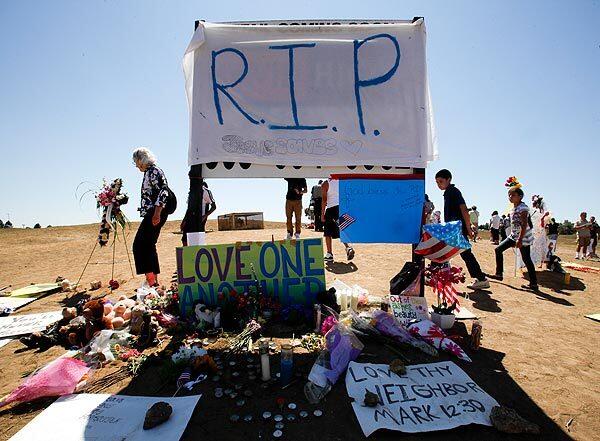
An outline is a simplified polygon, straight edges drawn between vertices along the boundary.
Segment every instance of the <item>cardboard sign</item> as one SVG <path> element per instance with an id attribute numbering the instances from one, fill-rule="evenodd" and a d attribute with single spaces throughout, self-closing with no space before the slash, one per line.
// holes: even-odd
<path id="1" fill-rule="evenodd" d="M 140 440 L 151 441 L 179 440 L 184 431 L 199 399 L 200 395 L 177 398 L 132 396 L 101 394 L 80 394 L 64 396 L 60 398 L 36 417 L 12 438 L 11 441 L 39 440 L 54 441 L 108 441 L 119 440 L 136 441 Z M 166 422 L 150 430 L 143 430 L 143 424 L 146 412 L 153 404 L 162 400 L 172 406 L 174 412 Z"/>
<path id="2" fill-rule="evenodd" d="M 356 243 L 418 243 L 420 239 L 420 233 L 425 191 L 424 179 L 398 179 L 340 179 L 339 186 L 339 197 L 340 201 L 339 212 L 340 235 L 343 242 Z"/>
<path id="3" fill-rule="evenodd" d="M 499 406 L 497 402 L 477 385 L 465 372 L 452 362 L 445 362 L 407 366 L 407 375 L 399 376 L 389 371 L 388 364 L 366 364 L 351 362 L 346 375 L 346 386 L 349 397 L 354 398 L 352 405 L 363 432 L 367 436 L 380 428 L 412 433 L 450 429 L 462 425 L 474 424 L 492 425 L 489 417 L 492 407 Z M 367 407 L 363 405 L 366 389 L 379 395 L 379 404 L 375 407 Z"/>
<path id="4" fill-rule="evenodd" d="M 62 319 L 62 311 L 55 311 L 51 312 L 23 315 L 13 315 L 4 317 L 0 317 L 0 338 L 22 335 L 44 330 L 48 325 Z"/>
<path id="5" fill-rule="evenodd" d="M 401 296 L 390 295 L 389 298 L 390 306 L 393 312 L 395 319 L 399 322 L 404 325 L 408 324 L 411 320 L 418 320 L 429 319 L 428 306 L 427 301 L 425 297 Z"/>
<path id="6" fill-rule="evenodd" d="M 322 22 L 311 25 L 269 23 L 259 26 L 200 22 L 183 58 L 190 120 L 189 165 L 226 161 L 254 164 L 300 166 L 373 165 L 422 167 L 435 158 L 433 122 L 428 89 L 425 49 L 426 32 L 423 21 L 394 21 L 384 24 L 359 24 L 335 20 L 336 24 L 329 26 Z"/>
<path id="7" fill-rule="evenodd" d="M 322 241 L 319 237 L 308 239 L 267 242 L 254 242 L 231 244 L 180 247 L 176 249 L 177 257 L 180 307 L 183 315 L 190 311 L 195 301 L 199 300 L 208 305 L 217 305 L 219 294 L 228 295 L 235 289 L 239 293 L 248 292 L 257 285 L 252 271 L 253 266 L 262 291 L 277 298 L 282 305 L 301 304 L 308 306 L 312 305 L 317 293 L 325 290 L 325 282 Z"/>

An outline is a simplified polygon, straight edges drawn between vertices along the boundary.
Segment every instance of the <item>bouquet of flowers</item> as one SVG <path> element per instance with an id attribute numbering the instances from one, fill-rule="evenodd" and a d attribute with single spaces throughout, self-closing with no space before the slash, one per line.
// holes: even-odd
<path id="1" fill-rule="evenodd" d="M 437 297 L 437 305 L 432 305 L 433 310 L 438 314 L 445 315 L 450 314 L 455 309 L 460 310 L 457 293 L 454 285 L 458 283 L 464 283 L 465 279 L 465 275 L 461 268 L 448 265 L 442 265 L 431 263 L 425 269 L 425 276 L 426 284 L 432 288 Z"/>
<path id="2" fill-rule="evenodd" d="M 523 186 L 522 185 L 515 176 L 512 176 L 508 178 L 505 183 L 505 187 L 510 188 L 520 188 Z"/>
<path id="3" fill-rule="evenodd" d="M 116 228 L 119 224 L 123 230 L 127 223 L 127 219 L 122 211 L 120 207 L 128 202 L 128 195 L 122 191 L 122 180 L 119 177 L 109 184 L 105 180 L 100 190 L 96 195 L 97 208 L 102 211 L 102 217 L 98 239 L 99 246 L 105 246 L 108 242 L 111 229 L 117 232 Z"/>

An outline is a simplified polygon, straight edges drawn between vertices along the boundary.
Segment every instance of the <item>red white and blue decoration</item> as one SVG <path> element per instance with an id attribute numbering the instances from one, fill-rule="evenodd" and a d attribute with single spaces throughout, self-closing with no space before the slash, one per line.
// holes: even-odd
<path id="1" fill-rule="evenodd" d="M 355 220 L 353 217 L 346 213 L 345 213 L 340 216 L 339 221 L 339 230 L 343 230 L 353 223 Z"/>
<path id="2" fill-rule="evenodd" d="M 452 221 L 452 222 L 436 224 L 427 224 L 423 226 L 423 231 L 421 241 L 415 249 L 415 253 L 423 256 L 433 262 L 440 263 L 448 262 L 451 258 L 459 254 L 463 251 L 472 247 L 469 242 L 464 236 L 462 230 L 462 221 Z"/>

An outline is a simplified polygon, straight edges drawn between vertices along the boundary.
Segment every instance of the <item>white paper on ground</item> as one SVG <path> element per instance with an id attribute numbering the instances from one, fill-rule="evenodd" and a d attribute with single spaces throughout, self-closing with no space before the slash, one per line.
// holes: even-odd
<path id="1" fill-rule="evenodd" d="M 36 297 L 0 297 L 0 310 L 6 307 L 11 307 L 14 311 L 36 300 Z"/>
<path id="2" fill-rule="evenodd" d="M 22 315 L 12 315 L 4 317 L 0 317 L 0 338 L 22 335 L 44 330 L 48 325 L 62 319 L 62 311 L 54 311 L 50 312 Z"/>
<path id="3" fill-rule="evenodd" d="M 13 437 L 11 441 L 43 440 L 48 441 L 114 441 L 118 440 L 137 441 L 156 441 L 179 440 L 185 429 L 201 395 L 175 398 L 159 397 L 147 397 L 101 394 L 81 394 L 64 396 L 60 398 L 35 418 Z M 143 424 L 146 412 L 155 403 L 160 401 L 168 402 L 173 408 L 172 416 L 165 423 L 149 430 L 143 430 Z"/>
<path id="4" fill-rule="evenodd" d="M 497 406 L 497 402 L 477 385 L 465 372 L 452 362 L 445 362 L 407 366 L 407 374 L 399 376 L 389 371 L 389 365 L 351 362 L 346 375 L 346 386 L 348 395 L 355 400 L 352 405 L 363 432 L 367 436 L 379 429 L 388 429 L 411 433 L 443 430 L 474 423 L 491 426 L 491 422 L 489 417 L 492 407 Z M 375 407 L 367 407 L 363 405 L 366 389 L 380 396 L 380 403 Z"/>

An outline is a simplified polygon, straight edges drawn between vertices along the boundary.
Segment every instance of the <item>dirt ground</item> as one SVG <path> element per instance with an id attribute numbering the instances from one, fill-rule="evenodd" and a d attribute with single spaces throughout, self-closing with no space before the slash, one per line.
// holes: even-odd
<path id="1" fill-rule="evenodd" d="M 473 360 L 471 364 L 455 361 L 484 389 L 502 404 L 513 407 L 524 417 L 540 425 L 543 431 L 540 436 L 507 436 L 487 427 L 473 425 L 442 432 L 413 435 L 379 431 L 370 439 L 487 439 L 600 439 L 600 354 L 597 337 L 600 324 L 583 316 L 599 312 L 600 274 L 571 271 L 571 283 L 565 287 L 561 276 L 545 272 L 539 272 L 540 294 L 519 289 L 524 279 L 513 277 L 512 260 L 507 258 L 506 276 L 503 282 L 493 282 L 491 289 L 472 293 L 461 303 L 480 317 L 483 327 L 482 348 L 477 352 L 469 352 Z M 307 410 L 322 409 L 324 416 L 285 425 L 284 439 L 323 440 L 364 439 L 341 380 L 319 406 L 308 406 L 302 396 L 302 381 L 284 391 L 266 391 L 256 386 L 253 397 L 243 410 L 236 409 L 234 402 L 214 398 L 214 385 L 206 381 L 196 390 L 203 394 L 182 439 L 233 440 L 271 438 L 272 427 L 258 420 L 264 410 L 275 410 L 274 397 L 280 395 L 294 401 Z M 0 287 L 11 284 L 15 289 L 31 283 L 51 282 L 59 275 L 76 282 L 92 249 L 97 233 L 96 224 L 35 230 L 0 230 Z M 328 284 L 337 278 L 351 285 L 357 283 L 375 295 L 383 295 L 389 290 L 389 281 L 410 257 L 410 247 L 391 245 L 355 245 L 356 256 L 351 265 L 343 261 L 328 266 L 326 273 Z M 16 340 L 0 349 L 0 396 L 7 394 L 17 386 L 22 377 L 62 354 L 64 349 L 55 347 L 43 352 L 27 350 Z M 171 396 L 175 389 L 174 384 L 161 384 L 153 367 L 133 381 L 118 377 L 115 367 L 109 366 L 97 372 L 97 378 L 107 378 L 101 393 Z M 53 401 L 49 399 L 0 410 L 0 439 L 7 440 Z M 208 243 L 221 243 L 281 239 L 286 234 L 281 224 L 267 223 L 265 230 L 208 233 Z M 162 282 L 167 283 L 175 269 L 174 247 L 179 245 L 181 236 L 176 233 L 178 222 L 168 222 L 158 243 L 163 273 Z M 105 285 L 111 277 L 112 248 L 106 247 L 95 252 L 80 284 L 87 288 L 91 280 L 101 280 Z M 130 295 L 143 282 L 141 277 L 132 277 L 124 244 L 117 241 L 115 278 L 124 282 L 117 293 Z M 18 315 L 60 309 L 70 301 L 59 293 L 42 298 L 19 310 Z M 474 252 L 486 273 L 494 270 L 493 246 L 486 239 L 474 244 Z M 384 347 L 369 342 L 359 361 L 387 363 L 395 356 Z M 573 261 L 573 238 L 561 238 L 558 249 L 563 261 Z M 295 358 L 296 370 L 307 372 L 314 361 L 314 354 L 298 353 Z M 255 413 L 254 423 L 230 423 L 229 415 Z M 342 246 L 337 242 L 333 251 L 337 257 L 344 255 Z M 413 353 L 414 362 L 427 361 Z M 428 301 L 433 302 L 433 293 L 427 292 Z M 599 263 L 582 263 L 599 268 Z M 209 222 L 208 228 L 216 228 L 216 224 Z M 127 238 L 130 246 L 134 232 Z M 318 235 L 309 231 L 306 236 Z"/>

